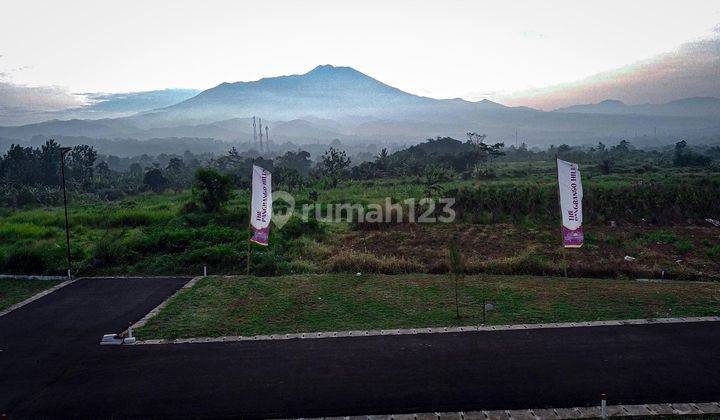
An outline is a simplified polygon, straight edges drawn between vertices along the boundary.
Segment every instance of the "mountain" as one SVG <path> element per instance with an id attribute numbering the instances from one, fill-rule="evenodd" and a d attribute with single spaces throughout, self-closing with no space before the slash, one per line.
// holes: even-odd
<path id="1" fill-rule="evenodd" d="M 471 113 L 480 110 L 499 110 L 507 107 L 490 101 L 471 102 L 460 99 L 441 100 L 414 95 L 385 84 L 350 67 L 337 67 L 330 65 L 321 65 L 304 74 L 266 78 L 250 82 L 223 83 L 175 105 L 148 113 L 143 116 L 165 123 L 187 119 L 213 121 L 242 116 L 260 115 L 266 118 L 280 120 L 299 119 L 308 114 L 318 118 L 333 119 L 353 117 L 389 118 L 434 117 L 455 114 L 459 112 Z"/>
<path id="2" fill-rule="evenodd" d="M 627 105 L 620 101 L 614 100 L 607 100 L 594 104 L 575 105 L 568 107 L 557 109 L 553 112 L 572 113 L 595 114 L 632 115 L 675 116 L 682 117 L 720 117 L 720 98 L 708 97 L 692 97 L 673 101 L 662 104 L 651 104 Z"/>
<path id="3" fill-rule="evenodd" d="M 621 114 L 626 112 L 627 105 L 621 101 L 608 99 L 596 104 L 582 104 L 556 109 L 555 112 L 578 113 L 587 113 L 610 114 Z"/>
<path id="4" fill-rule="evenodd" d="M 275 144 L 290 142 L 295 144 L 326 143 L 338 138 L 343 142 L 419 142 L 429 138 L 448 136 L 462 140 L 469 131 L 487 134 L 490 142 L 525 142 L 531 145 L 594 143 L 598 141 L 613 142 L 623 138 L 638 137 L 647 143 L 671 143 L 679 138 L 708 140 L 720 136 L 720 98 L 689 98 L 662 104 L 627 105 L 613 99 L 594 104 L 579 105 L 546 112 L 524 107 L 509 107 L 487 100 L 475 102 L 459 99 L 436 99 L 414 95 L 383 83 L 352 68 L 322 65 L 304 74 L 274 77 L 247 82 L 224 83 L 187 98 L 191 91 L 182 92 L 177 103 L 117 118 L 54 120 L 14 127 L 0 127 L 0 136 L 5 144 L 15 139 L 27 141 L 35 135 L 138 140 L 177 138 L 213 139 L 243 143 L 252 141 L 252 116 L 260 117 L 269 128 L 270 139 Z M 105 112 L 124 112 L 168 100 L 171 92 L 144 92 L 136 96 L 114 96 L 102 99 L 94 107 Z"/>

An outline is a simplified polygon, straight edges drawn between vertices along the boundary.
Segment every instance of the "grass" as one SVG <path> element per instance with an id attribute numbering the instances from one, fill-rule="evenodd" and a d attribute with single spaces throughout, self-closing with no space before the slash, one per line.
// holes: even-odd
<path id="1" fill-rule="evenodd" d="M 60 282 L 59 281 L 29 280 L 7 279 L 0 279 L 0 311 L 8 308 L 40 292 L 56 285 Z"/>
<path id="2" fill-rule="evenodd" d="M 236 335 L 258 335 L 278 333 L 469 325 L 480 324 L 483 299 L 495 304 L 495 309 L 487 314 L 487 324 L 539 323 L 684 316 L 707 316 L 720 314 L 720 284 L 685 282 L 654 283 L 623 280 L 595 280 L 589 279 L 489 276 L 467 276 L 460 283 L 461 319 L 456 319 L 452 283 L 450 276 L 417 274 L 393 276 L 332 274 L 322 275 L 271 277 L 208 277 L 175 297 L 159 314 L 137 332 L 140 338 L 173 338 Z"/>
<path id="3" fill-rule="evenodd" d="M 488 228 L 486 236 L 464 235 L 462 241 L 474 243 L 464 248 L 471 273 L 552 275 L 562 273 L 582 277 L 661 277 L 693 279 L 720 278 L 718 236 L 702 220 L 703 209 L 710 207 L 716 214 L 717 202 L 705 198 L 717 196 L 693 184 L 673 195 L 671 186 L 698 180 L 698 185 L 717 187 L 720 183 L 718 174 L 650 173 L 629 177 L 621 175 L 600 175 L 587 168 L 586 201 L 588 243 L 582 250 L 568 253 L 567 263 L 557 253 L 559 236 L 557 218 L 554 166 L 551 162 L 497 164 L 498 179 L 465 179 L 461 176 L 442 184 L 443 195 L 458 198 L 456 223 L 424 225 L 412 230 L 408 226 L 353 223 L 301 223 L 295 217 L 281 229 L 271 227 L 270 247 L 255 247 L 251 267 L 255 275 L 369 272 L 387 274 L 446 272 L 445 260 L 450 231 L 463 233 Z M 144 193 L 112 202 L 71 202 L 69 212 L 73 268 L 77 275 L 145 274 L 149 275 L 198 274 L 205 266 L 215 274 L 243 273 L 245 269 L 248 232 L 248 190 L 238 190 L 223 213 L 215 214 L 182 211 L 190 192 L 154 194 Z M 0 210 L 0 274 L 64 274 L 66 267 L 64 216 L 62 207 Z M 423 175 L 414 177 L 342 182 L 339 187 L 328 191 L 318 184 L 295 193 L 297 215 L 302 205 L 311 202 L 311 191 L 318 192 L 317 204 L 347 203 L 364 205 L 382 203 L 390 196 L 394 203 L 423 196 Z M 697 232 L 679 232 L 676 223 L 638 219 L 635 209 L 628 217 L 636 222 L 608 216 L 632 208 L 652 213 L 663 201 L 644 207 L 648 197 L 637 196 L 629 205 L 621 194 L 637 182 L 647 184 L 652 198 L 662 191 L 683 207 L 671 219 L 685 225 L 684 211 L 693 214 L 691 225 L 706 228 Z M 609 193 L 618 200 L 591 200 L 593 193 Z M 623 262 L 625 254 L 638 258 L 634 265 Z M 607 229 L 610 219 L 619 223 L 615 232 Z M 511 231 L 513 246 L 506 246 Z"/>

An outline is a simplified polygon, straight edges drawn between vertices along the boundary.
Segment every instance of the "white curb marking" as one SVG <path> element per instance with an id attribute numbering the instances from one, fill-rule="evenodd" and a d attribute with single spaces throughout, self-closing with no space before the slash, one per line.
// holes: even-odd
<path id="1" fill-rule="evenodd" d="M 490 410 L 459 412 L 440 412 L 382 415 L 345 416 L 317 418 L 309 418 L 305 420 L 334 419 L 352 420 L 356 419 L 369 420 L 440 420 L 448 419 L 469 420 L 513 419 L 512 420 L 532 419 L 536 420 L 557 419 L 599 418 L 601 414 L 599 406 L 583 407 L 510 410 Z M 676 416 L 714 414 L 720 414 L 720 402 L 708 402 L 706 403 L 672 403 L 641 405 L 623 405 L 607 406 L 608 417 L 661 416 L 672 415 Z"/>
<path id="2" fill-rule="evenodd" d="M 182 291 L 195 285 L 204 276 L 199 276 L 193 278 L 174 293 L 149 312 L 139 320 L 133 324 L 129 326 L 129 328 L 117 334 L 105 334 L 100 341 L 100 345 L 133 345 L 139 342 L 134 337 L 127 337 L 129 330 L 134 330 L 146 324 L 150 319 L 158 314 L 162 308 L 166 306 L 170 300 L 176 296 Z M 147 340 L 145 344 L 160 344 L 158 343 L 154 343 L 155 340 Z"/>
<path id="3" fill-rule="evenodd" d="M 450 327 L 380 330 L 315 332 L 246 336 L 201 337 L 195 338 L 186 338 L 170 340 L 158 339 L 137 341 L 131 345 L 167 344 L 209 343 L 216 342 L 255 341 L 267 340 L 314 339 L 348 337 L 387 336 L 429 334 L 464 333 L 469 332 L 515 330 L 547 329 L 610 326 L 657 324 L 678 323 L 713 322 L 720 321 L 720 316 L 702 317 L 664 318 L 640 319 L 562 323 L 528 324 L 510 325 Z M 167 301 L 143 318 L 150 318 L 156 314 Z M 139 324 L 142 320 L 133 325 L 133 329 Z M 183 289 L 191 286 L 185 285 Z"/>
<path id="4" fill-rule="evenodd" d="M 80 279 L 80 278 L 77 279 L 67 280 L 59 284 L 38 293 L 25 300 L 18 303 L 0 312 L 0 317 L 8 314 L 13 311 L 31 303 L 47 295 Z"/>
<path id="5" fill-rule="evenodd" d="M 168 303 L 172 299 L 180 293 L 185 290 L 194 286 L 204 276 L 199 276 L 193 278 L 190 280 L 178 290 L 166 299 L 135 323 L 130 326 L 134 330 L 143 326 L 152 318 L 158 314 Z"/>

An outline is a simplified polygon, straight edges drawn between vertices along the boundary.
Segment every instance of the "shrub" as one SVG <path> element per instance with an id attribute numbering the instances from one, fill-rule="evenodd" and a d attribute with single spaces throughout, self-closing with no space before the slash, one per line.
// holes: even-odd
<path id="1" fill-rule="evenodd" d="M 677 236 L 670 232 L 662 230 L 658 230 L 649 233 L 646 235 L 649 240 L 653 242 L 664 244 L 668 244 L 673 243 L 677 241 Z"/>
<path id="2" fill-rule="evenodd" d="M 251 259 L 251 273 L 255 275 L 264 276 L 273 276 L 290 273 L 290 266 L 283 256 L 279 254 L 274 250 L 269 249 L 259 250 L 256 247 L 253 251 Z"/>
<path id="3" fill-rule="evenodd" d="M 190 270 L 195 270 L 199 272 L 203 265 L 207 265 L 213 272 L 225 272 L 238 268 L 239 263 L 245 260 L 244 256 L 245 252 L 240 250 L 235 246 L 227 244 L 219 244 L 183 252 L 179 255 L 179 259 L 183 267 Z"/>
<path id="4" fill-rule="evenodd" d="M 288 221 L 278 232 L 283 239 L 296 239 L 303 235 L 315 235 L 323 232 L 323 228 L 319 222 L 315 218 L 311 218 L 306 222 L 298 217 L 291 217 Z"/>
<path id="5" fill-rule="evenodd" d="M 231 176 L 223 175 L 214 169 L 202 168 L 197 170 L 195 177 L 195 183 L 193 187 L 193 196 L 204 209 L 207 212 L 217 212 L 225 206 L 231 197 L 233 184 Z"/>
<path id="6" fill-rule="evenodd" d="M 692 242 L 688 240 L 680 240 L 682 241 L 678 241 L 675 245 L 675 250 L 679 253 L 684 254 L 690 252 L 694 249 L 694 246 Z"/>
<path id="7" fill-rule="evenodd" d="M 65 247 L 51 246 L 49 242 L 42 242 L 32 247 L 24 248 L 12 249 L 3 256 L 0 260 L 0 272 L 11 274 L 59 274 L 64 273 L 66 268 L 65 251 Z M 73 247 L 73 255 L 77 261 L 82 258 L 82 253 Z"/>
<path id="8" fill-rule="evenodd" d="M 709 246 L 706 252 L 707 255 L 711 257 L 720 257 L 720 245 L 715 245 L 713 246 Z"/>
<path id="9" fill-rule="evenodd" d="M 125 193 L 121 190 L 116 188 L 108 188 L 102 189 L 97 191 L 97 196 L 101 199 L 109 201 L 115 201 L 120 199 L 124 197 Z"/>
<path id="10" fill-rule="evenodd" d="M 93 250 L 90 263 L 88 268 L 95 269 L 100 269 L 128 264 L 133 262 L 137 259 L 138 255 L 134 250 L 126 246 L 120 239 L 120 235 L 107 235 L 97 241 Z"/>
<path id="11" fill-rule="evenodd" d="M 49 271 L 49 266 L 42 252 L 43 251 L 27 248 L 16 249 L 5 257 L 2 263 L 2 269 L 4 273 L 13 274 L 43 274 Z"/>

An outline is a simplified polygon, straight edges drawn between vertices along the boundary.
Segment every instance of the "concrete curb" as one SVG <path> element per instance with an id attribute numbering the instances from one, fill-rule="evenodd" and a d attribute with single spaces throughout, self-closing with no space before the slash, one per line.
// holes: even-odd
<path id="1" fill-rule="evenodd" d="M 29 280 L 49 281 L 60 280 L 64 280 L 68 279 L 68 275 L 62 276 L 56 276 L 34 275 L 20 275 L 0 274 L 0 279 L 6 279 Z"/>
<path id="2" fill-rule="evenodd" d="M 520 324 L 514 325 L 447 327 L 376 330 L 317 332 L 280 334 L 249 336 L 234 336 L 185 338 L 170 340 L 156 339 L 137 341 L 129 345 L 174 344 L 251 341 L 302 339 L 313 339 L 351 337 L 384 336 L 473 332 L 490 331 L 522 330 L 564 328 L 635 325 L 679 323 L 700 322 L 715 322 L 720 321 L 720 316 L 667 318 L 577 322 L 536 324 Z M 156 313 L 145 315 L 149 320 Z"/>
<path id="3" fill-rule="evenodd" d="M 178 290 L 162 302 L 139 320 L 133 324 L 132 324 L 130 328 L 135 329 L 141 327 L 146 324 L 149 320 L 158 314 L 168 303 L 172 299 L 180 293 L 185 290 L 194 286 L 200 279 L 204 278 L 203 276 L 199 276 L 193 278 L 190 280 Z"/>
<path id="4" fill-rule="evenodd" d="M 51 293 L 76 281 L 82 278 L 78 278 L 76 279 L 68 280 L 61 283 L 48 289 L 42 291 L 25 300 L 14 305 L 0 312 L 0 317 L 8 314 L 13 311 L 31 303 Z"/>
<path id="5" fill-rule="evenodd" d="M 457 412 L 442 412 L 384 415 L 371 415 L 340 417 L 326 417 L 317 419 L 350 420 L 443 420 L 449 419 L 456 420 L 518 420 L 531 419 L 535 420 L 558 419 L 601 418 L 601 410 L 600 406 L 584 407 L 511 410 L 496 410 Z M 607 417 L 649 417 L 663 415 L 681 416 L 692 415 L 716 414 L 720 413 L 720 402 L 708 402 L 706 403 L 673 403 L 634 405 L 621 405 L 607 406 Z"/>

